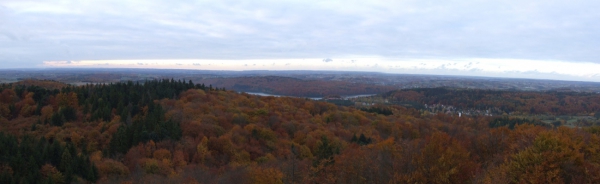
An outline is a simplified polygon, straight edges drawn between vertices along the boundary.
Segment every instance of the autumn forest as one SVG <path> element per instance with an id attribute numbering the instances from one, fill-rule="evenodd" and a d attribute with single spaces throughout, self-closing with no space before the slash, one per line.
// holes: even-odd
<path id="1" fill-rule="evenodd" d="M 102 84 L 69 85 L 51 80 L 34 80 L 0 85 L 0 183 L 249 183 L 499 183 L 600 183 L 600 126 L 567 126 L 543 122 L 533 115 L 562 115 L 595 117 L 600 110 L 600 94 L 568 92 L 536 92 L 434 88 L 402 90 L 384 93 L 378 97 L 394 103 L 378 104 L 367 107 L 337 105 L 324 101 L 290 97 L 263 97 L 183 80 L 164 79 L 142 82 L 122 82 Z M 427 111 L 407 104 L 446 104 L 458 109 L 495 110 L 493 115 L 459 115 L 452 113 Z"/>

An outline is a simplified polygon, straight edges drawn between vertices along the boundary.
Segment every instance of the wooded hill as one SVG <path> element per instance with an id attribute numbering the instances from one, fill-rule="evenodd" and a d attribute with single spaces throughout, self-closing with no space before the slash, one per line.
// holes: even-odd
<path id="1" fill-rule="evenodd" d="M 439 88 L 423 88 L 419 89 L 407 89 L 388 92 L 381 96 L 385 97 L 397 103 L 408 103 L 415 102 L 421 104 L 438 104 L 451 105 L 457 108 L 464 109 L 476 109 L 483 110 L 495 108 L 507 113 L 511 113 L 515 112 L 531 114 L 570 115 L 589 115 L 593 113 L 600 112 L 600 94 L 596 93 L 587 93 L 559 91 L 538 92 L 518 91 L 508 91 L 475 89 L 461 89 Z"/>
<path id="2" fill-rule="evenodd" d="M 345 81 L 306 80 L 298 79 L 289 77 L 268 76 L 264 77 L 247 77 L 225 78 L 214 78 L 195 80 L 196 81 L 221 88 L 231 89 L 236 91 L 255 92 L 260 92 L 279 95 L 302 97 L 322 97 L 330 95 L 346 95 L 369 94 L 377 94 L 390 91 L 395 88 L 391 86 L 384 86 L 360 83 L 353 83 Z"/>
<path id="3" fill-rule="evenodd" d="M 120 182 L 139 183 L 522 183 L 600 183 L 600 127 L 578 129 L 535 125 L 532 121 L 494 117 L 460 117 L 441 114 L 423 116 L 418 110 L 397 106 L 390 106 L 383 109 L 359 109 L 337 106 L 329 103 L 289 97 L 261 97 L 198 85 L 188 81 L 161 80 L 142 83 L 131 82 L 101 85 L 69 86 L 54 90 L 34 86 L 2 85 L 0 97 L 0 147 L 0 183 L 56 183 L 83 182 L 116 183 Z"/>

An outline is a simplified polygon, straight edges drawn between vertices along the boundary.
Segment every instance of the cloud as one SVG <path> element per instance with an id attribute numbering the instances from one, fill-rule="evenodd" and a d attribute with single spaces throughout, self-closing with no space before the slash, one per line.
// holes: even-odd
<path id="1" fill-rule="evenodd" d="M 509 77 L 524 77 L 548 76 L 557 75 L 551 79 L 572 80 L 600 81 L 597 77 L 600 73 L 600 64 L 591 62 L 579 63 L 556 61 L 524 60 L 510 59 L 489 59 L 481 58 L 453 60 L 450 65 L 448 60 L 432 59 L 400 59 L 378 58 L 362 58 L 353 62 L 340 62 L 334 65 L 324 62 L 320 59 L 268 59 L 246 60 L 198 60 L 194 59 L 182 60 L 92 60 L 74 61 L 70 64 L 66 61 L 45 61 L 45 67 L 80 67 L 101 66 L 127 68 L 158 68 L 181 69 L 224 70 L 323 70 L 350 71 L 367 71 L 374 72 L 424 74 L 449 75 L 463 75 Z M 274 62 L 286 63 L 283 65 L 273 65 Z M 150 65 L 140 65 L 140 63 L 153 63 Z M 351 59 L 339 58 L 342 61 Z M 463 67 L 471 63 L 471 67 Z"/>
<path id="2" fill-rule="evenodd" d="M 5 0 L 0 3 L 0 48 L 0 67 L 21 66 L 31 66 L 46 61 L 172 59 L 226 59 L 230 60 L 267 59 L 323 58 L 327 57 L 355 59 L 373 56 L 394 59 L 401 65 L 410 65 L 403 61 L 414 59 L 436 59 L 458 64 L 448 65 L 444 68 L 460 66 L 470 69 L 477 68 L 476 61 L 471 65 L 451 60 L 480 58 L 491 59 L 515 59 L 545 61 L 560 61 L 578 63 L 600 63 L 600 41 L 600 25 L 599 1 L 576 0 L 570 1 L 551 0 L 542 2 L 534 2 L 513 0 L 489 2 L 471 0 L 459 1 L 387 1 L 383 0 L 365 1 L 254 1 L 250 2 L 224 1 L 114 1 L 84 1 L 68 0 L 51 2 L 27 0 Z M 287 62 L 273 61 L 283 65 Z M 321 62 L 332 62 L 326 59 Z"/>
<path id="3" fill-rule="evenodd" d="M 200 57 L 219 58 L 232 53 L 238 53 L 239 59 L 262 57 L 313 57 L 321 55 L 342 55 L 355 54 L 366 55 L 428 57 L 432 56 L 473 57 L 517 57 L 525 59 L 546 59 L 579 60 L 593 57 L 564 52 L 576 50 L 571 45 L 593 36 L 598 26 L 586 24 L 599 16 L 588 6 L 598 3 L 583 1 L 546 3 L 542 4 L 514 1 L 481 3 L 477 1 L 448 2 L 412 1 L 395 2 L 383 1 L 349 3 L 337 1 L 323 3 L 314 1 L 290 2 L 258 1 L 254 3 L 241 3 L 235 7 L 228 1 L 218 3 L 212 2 L 187 3 L 163 1 L 141 2 L 95 2 L 66 1 L 59 3 L 21 3 L 13 1 L 6 6 L 12 10 L 9 23 L 45 33 L 39 37 L 79 42 L 84 48 L 75 50 L 75 57 L 88 57 L 82 59 L 107 59 L 103 58 L 94 58 L 81 50 L 92 47 L 114 59 L 120 59 L 124 56 L 141 58 L 146 53 L 151 53 L 150 57 L 174 58 L 179 57 Z M 576 46 L 582 52 L 598 56 L 584 46 Z M 55 24 L 47 31 L 36 25 Z M 208 48 L 196 54 L 187 51 L 199 48 Z M 169 49 L 161 50 L 162 45 L 171 45 Z M 110 49 L 111 44 L 122 48 Z M 565 6 L 573 11 L 562 10 Z M 272 50 L 283 50 L 279 54 Z M 77 7 L 77 11 L 67 7 Z M 553 53 L 548 51 L 564 51 Z"/>

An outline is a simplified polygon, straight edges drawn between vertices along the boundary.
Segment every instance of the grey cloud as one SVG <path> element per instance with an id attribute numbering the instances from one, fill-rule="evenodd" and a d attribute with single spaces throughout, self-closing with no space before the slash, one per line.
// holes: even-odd
<path id="1" fill-rule="evenodd" d="M 477 68 L 473 68 L 467 71 L 474 72 L 483 72 L 483 69 Z"/>
<path id="2" fill-rule="evenodd" d="M 287 2 L 275 1 L 254 1 L 250 3 L 228 1 L 210 2 L 164 1 L 105 3 L 93 3 L 78 1 L 68 1 L 57 3 L 53 7 L 76 7 L 81 11 L 68 11 L 57 13 L 60 9 L 37 12 L 28 12 L 12 6 L 20 1 L 7 1 L 0 4 L 0 20 L 4 26 L 0 30 L 5 39 L 0 38 L 0 62 L 19 60 L 30 62 L 39 62 L 47 60 L 140 59 L 175 59 L 179 58 L 220 59 L 322 58 L 351 55 L 377 56 L 395 58 L 508 58 L 600 62 L 596 60 L 600 55 L 600 35 L 599 12 L 594 8 L 599 6 L 600 2 L 579 0 L 571 1 L 524 2 L 515 0 L 493 2 L 471 1 L 427 1 L 370 1 L 350 3 L 343 1 L 322 2 L 318 1 Z M 38 1 L 37 6 L 43 7 L 44 3 Z"/>
<path id="3" fill-rule="evenodd" d="M 2 32 L 2 36 L 3 34 L 4 36 L 12 41 L 17 41 L 20 39 L 18 38 L 13 34 L 8 32 Z"/>

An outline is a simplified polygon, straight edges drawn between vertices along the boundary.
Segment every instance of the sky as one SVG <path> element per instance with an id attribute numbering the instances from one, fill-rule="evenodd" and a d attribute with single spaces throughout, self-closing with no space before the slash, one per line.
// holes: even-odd
<path id="1" fill-rule="evenodd" d="M 516 0 L 489 1 L 479 0 L 441 1 L 419 0 L 345 0 L 341 1 L 311 0 L 198 1 L 138 0 L 47 0 L 43 1 L 25 0 L 0 0 L 0 68 L 171 68 L 209 70 L 315 70 L 370 71 L 395 73 L 531 78 L 590 81 L 600 81 L 600 1 L 586 0 L 532 0 L 528 1 Z"/>

